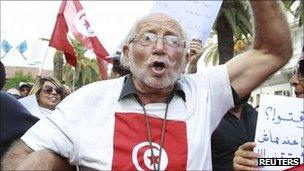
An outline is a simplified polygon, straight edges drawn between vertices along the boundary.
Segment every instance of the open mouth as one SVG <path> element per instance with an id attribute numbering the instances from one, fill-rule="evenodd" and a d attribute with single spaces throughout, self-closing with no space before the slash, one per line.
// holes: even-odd
<path id="1" fill-rule="evenodd" d="M 161 69 L 165 68 L 165 64 L 162 62 L 154 62 L 152 66 L 157 70 L 163 70 Z"/>
<path id="2" fill-rule="evenodd" d="M 52 97 L 48 98 L 50 101 L 55 102 L 58 100 L 56 97 Z"/>
<path id="3" fill-rule="evenodd" d="M 157 62 L 153 62 L 151 67 L 154 73 L 157 75 L 163 74 L 165 72 L 166 66 L 164 62 L 159 62 L 155 61 Z"/>
<path id="4" fill-rule="evenodd" d="M 299 97 L 303 95 L 304 93 L 302 92 L 295 92 L 296 97 Z"/>

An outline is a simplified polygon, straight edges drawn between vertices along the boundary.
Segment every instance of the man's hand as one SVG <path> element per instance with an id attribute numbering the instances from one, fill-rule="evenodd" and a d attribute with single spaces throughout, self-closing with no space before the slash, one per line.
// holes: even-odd
<path id="1" fill-rule="evenodd" d="M 189 52 L 189 59 L 188 63 L 187 72 L 188 74 L 195 73 L 197 69 L 197 63 L 201 56 L 202 56 L 203 52 L 202 42 L 200 40 L 194 39 L 191 41 L 190 42 L 190 48 L 188 54 Z"/>
<path id="2" fill-rule="evenodd" d="M 253 153 L 253 148 L 257 145 L 253 142 L 247 142 L 240 146 L 236 152 L 233 160 L 233 169 L 237 171 L 240 170 L 258 170 L 257 163 L 258 154 L 254 152 Z"/>

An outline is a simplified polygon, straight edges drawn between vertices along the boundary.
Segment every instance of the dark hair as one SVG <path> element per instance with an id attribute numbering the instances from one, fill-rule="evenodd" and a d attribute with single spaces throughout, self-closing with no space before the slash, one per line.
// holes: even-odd
<path id="1" fill-rule="evenodd" d="M 122 76 L 126 75 L 130 73 L 130 70 L 122 66 L 119 59 L 113 59 L 113 66 L 112 71 L 117 73 L 121 76 Z"/>
<path id="2" fill-rule="evenodd" d="M 62 89 L 62 85 L 61 84 L 57 79 L 49 77 L 43 77 L 41 78 L 40 78 L 36 81 L 31 90 L 29 94 L 29 95 L 33 94 L 37 95 L 35 96 L 38 97 L 41 90 L 45 82 L 48 82 L 46 81 L 53 83 L 51 84 L 55 85 L 56 88 L 60 88 L 61 87 Z M 65 95 L 61 94 L 61 100 L 65 97 L 63 96 Z"/>
<path id="3" fill-rule="evenodd" d="M 31 86 L 29 84 L 25 83 L 26 84 L 22 84 L 19 88 L 19 90 L 23 88 L 24 87 L 28 87 L 30 90 Z"/>
<path id="4" fill-rule="evenodd" d="M 5 82 L 6 76 L 5 68 L 2 62 L 0 60 L 0 91 L 3 87 Z"/>

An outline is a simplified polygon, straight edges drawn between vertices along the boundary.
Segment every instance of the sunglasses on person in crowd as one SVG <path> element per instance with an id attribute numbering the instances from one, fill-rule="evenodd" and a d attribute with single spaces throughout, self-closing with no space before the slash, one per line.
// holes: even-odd
<path id="1" fill-rule="evenodd" d="M 298 79 L 302 81 L 303 79 L 304 81 L 304 59 L 300 59 L 302 60 L 299 60 L 297 66 L 293 69 L 293 73 L 291 74 L 296 75 L 297 75 Z"/>
<path id="2" fill-rule="evenodd" d="M 53 91 L 54 89 L 56 93 L 61 95 L 62 93 L 63 95 L 63 88 L 61 87 L 54 88 L 54 87 L 46 85 L 47 86 L 43 86 L 41 90 L 45 93 L 47 94 L 51 94 Z"/>

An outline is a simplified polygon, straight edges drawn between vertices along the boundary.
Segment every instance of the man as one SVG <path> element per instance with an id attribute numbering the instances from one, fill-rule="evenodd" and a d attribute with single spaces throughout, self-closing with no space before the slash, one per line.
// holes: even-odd
<path id="1" fill-rule="evenodd" d="M 35 117 L 30 114 L 24 107 L 20 102 L 13 97 L 5 93 L 0 91 L 0 130 L 1 130 L 0 135 L 0 158 L 13 142 L 18 139 L 33 125 L 39 120 Z M 4 66 L 0 60 L 0 90 L 3 88 L 5 82 L 5 78 L 6 76 Z"/>
<path id="2" fill-rule="evenodd" d="M 167 15 L 159 13 L 150 14 L 136 22 L 129 35 L 123 48 L 123 64 L 130 69 L 132 74 L 125 77 L 94 83 L 78 90 L 70 95 L 59 104 L 51 116 L 38 122 L 23 136 L 19 146 L 13 146 L 4 158 L 2 165 L 4 169 L 61 169 L 64 160 L 44 149 L 47 149 L 67 158 L 71 164 L 101 170 L 212 170 L 210 140 L 211 134 L 220 121 L 224 113 L 233 106 L 233 95 L 243 97 L 251 91 L 273 73 L 286 64 L 291 55 L 291 43 L 289 27 L 284 14 L 278 2 L 272 1 L 251 1 L 255 18 L 256 30 L 255 42 L 252 49 L 224 65 L 212 68 L 200 74 L 182 75 L 187 63 L 187 49 L 186 37 L 179 23 Z M 19 152 L 19 156 L 13 159 L 8 157 Z"/>
<path id="3" fill-rule="evenodd" d="M 197 67 L 197 63 L 201 56 L 203 52 L 202 42 L 199 40 L 194 39 L 190 41 L 189 45 L 189 49 L 188 54 L 189 52 L 189 58 L 186 70 L 186 73 L 189 74 L 196 73 Z M 121 52 L 120 51 L 116 51 L 114 55 L 109 56 L 108 58 L 112 58 L 113 62 L 113 66 L 111 72 L 111 78 L 118 78 L 125 75 L 130 74 L 130 70 L 122 66 L 120 62 L 121 54 Z"/>
<path id="4" fill-rule="evenodd" d="M 31 89 L 31 87 L 28 83 L 24 82 L 20 82 L 19 85 L 19 91 L 22 99 L 22 97 L 24 97 L 28 96 L 29 93 Z"/>
<path id="5" fill-rule="evenodd" d="M 256 145 L 254 142 L 247 142 L 240 146 L 236 152 L 233 161 L 233 168 L 236 170 L 258 170 L 256 159 L 258 158 L 258 154 L 254 152 L 253 151 L 253 150 Z M 290 82 L 291 85 L 295 88 L 294 92 L 297 98 L 303 98 L 304 100 L 304 47 L 303 47 L 301 56 L 300 57 L 298 61 L 296 66 L 294 67 L 292 76 Z M 304 169 L 304 165 L 303 164 L 293 169 L 296 170 L 302 170 Z"/>
<path id="6" fill-rule="evenodd" d="M 250 94 L 243 98 L 237 106 L 229 110 L 224 116 L 219 125 L 215 130 L 212 135 L 211 140 L 212 162 L 213 170 L 216 171 L 225 171 L 225 170 L 229 171 L 233 170 L 233 159 L 235 151 L 237 151 L 239 146 L 246 142 L 254 141 L 255 132 L 256 128 L 257 115 L 257 111 L 249 104 L 247 102 L 250 96 Z"/>

